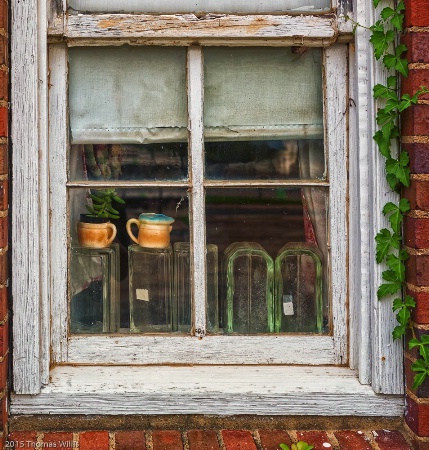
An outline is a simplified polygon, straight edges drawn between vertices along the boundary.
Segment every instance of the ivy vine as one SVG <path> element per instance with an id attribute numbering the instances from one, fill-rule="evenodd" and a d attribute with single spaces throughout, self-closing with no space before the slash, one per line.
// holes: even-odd
<path id="1" fill-rule="evenodd" d="M 373 97 L 380 100 L 384 106 L 378 109 L 376 117 L 378 128 L 373 138 L 385 160 L 385 170 L 387 182 L 393 191 L 400 193 L 401 189 L 410 185 L 409 155 L 406 151 L 392 152 L 392 143 L 400 140 L 399 117 L 402 112 L 418 102 L 419 97 L 429 91 L 426 87 L 421 87 L 413 94 L 398 95 L 398 73 L 407 78 L 409 72 L 407 59 L 403 56 L 407 51 L 406 45 L 397 43 L 397 35 L 402 32 L 404 19 L 405 4 L 403 0 L 396 4 L 392 1 L 392 6 L 386 6 L 381 10 L 379 18 L 369 29 L 371 33 L 370 40 L 372 44 L 375 58 L 383 63 L 392 75 L 386 77 L 386 84 L 377 84 L 373 89 Z M 410 209 L 409 201 L 403 197 L 398 204 L 389 201 L 383 208 L 383 214 L 388 217 L 390 228 L 383 228 L 376 236 L 376 260 L 379 264 L 386 263 L 388 269 L 382 272 L 383 281 L 377 292 L 378 300 L 405 291 L 405 262 L 409 257 L 408 252 L 401 248 L 402 236 L 402 225 L 404 216 Z M 408 294 L 394 299 L 393 306 L 398 324 L 394 329 L 392 335 L 395 340 L 403 337 L 409 328 L 413 336 L 408 344 L 410 349 L 417 348 L 419 356 L 411 367 L 414 372 L 413 389 L 418 388 L 429 375 L 429 336 L 424 335 L 419 339 L 416 335 L 411 317 L 412 310 L 416 305 L 414 298 Z M 382 0 L 373 0 L 374 8 L 378 7 Z M 346 17 L 354 23 L 354 30 L 361 25 Z"/>

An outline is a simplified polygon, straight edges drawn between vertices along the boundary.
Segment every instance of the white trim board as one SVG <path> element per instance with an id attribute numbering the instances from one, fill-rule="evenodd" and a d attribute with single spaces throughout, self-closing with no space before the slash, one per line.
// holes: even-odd
<path id="1" fill-rule="evenodd" d="M 403 396 L 376 395 L 370 386 L 360 384 L 354 371 L 345 368 L 321 366 L 315 367 L 285 366 L 242 366 L 188 366 L 182 367 L 160 366 L 121 367 L 118 378 L 118 367 L 81 366 L 77 367 L 59 366 L 51 371 L 51 384 L 43 388 L 39 395 L 12 395 L 10 408 L 11 414 L 99 414 L 103 415 L 134 414 L 203 414 L 232 415 L 244 414 L 263 415 L 371 416 L 399 417 L 403 415 Z"/>

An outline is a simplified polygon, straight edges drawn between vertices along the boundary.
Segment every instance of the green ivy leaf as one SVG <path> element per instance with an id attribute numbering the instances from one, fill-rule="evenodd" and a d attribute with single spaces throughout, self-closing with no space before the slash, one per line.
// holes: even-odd
<path id="1" fill-rule="evenodd" d="M 401 236 L 395 233 L 391 233 L 388 229 L 384 228 L 376 235 L 375 239 L 377 244 L 376 247 L 376 259 L 377 263 L 381 263 L 387 255 L 391 248 L 400 249 Z"/>
<path id="2" fill-rule="evenodd" d="M 379 148 L 380 153 L 386 158 L 390 159 L 391 158 L 390 147 L 391 143 L 391 139 L 390 138 L 386 139 L 381 130 L 379 130 L 374 134 L 373 138 L 377 144 Z"/>
<path id="3" fill-rule="evenodd" d="M 412 388 L 415 389 L 417 389 L 425 380 L 428 375 L 427 371 L 423 373 L 419 373 L 414 376 Z"/>
<path id="4" fill-rule="evenodd" d="M 400 200 L 399 204 L 399 208 L 402 213 L 406 213 L 406 212 L 410 211 L 411 207 L 410 206 L 409 200 L 405 198 L 404 198 Z M 402 151 L 401 156 L 406 153 L 408 157 L 408 153 Z"/>
<path id="5" fill-rule="evenodd" d="M 392 99 L 398 101 L 398 97 L 394 89 L 390 88 L 389 86 L 385 86 L 381 84 L 378 84 L 374 86 L 373 90 L 374 98 L 379 98 Z"/>
<path id="6" fill-rule="evenodd" d="M 405 266 L 401 259 L 395 255 L 391 254 L 387 256 L 386 261 L 389 268 L 395 273 L 397 281 L 401 282 L 402 284 L 405 280 Z"/>
<path id="7" fill-rule="evenodd" d="M 384 31 L 384 26 L 380 23 L 377 22 L 374 26 L 370 27 L 373 32 L 370 38 L 370 42 L 371 42 L 374 48 L 374 53 L 376 60 L 380 59 L 387 50 L 389 46 L 389 44 L 393 42 L 395 38 L 395 34 L 393 30 Z"/>
<path id="8" fill-rule="evenodd" d="M 402 338 L 402 336 L 404 336 L 406 332 L 406 327 L 405 327 L 401 325 L 396 325 L 392 332 L 392 336 L 394 340 L 396 340 Z"/>
<path id="9" fill-rule="evenodd" d="M 393 295 L 397 293 L 402 287 L 401 283 L 397 282 L 393 283 L 384 283 L 380 285 L 377 291 L 377 296 L 379 300 L 387 296 Z"/>
<path id="10" fill-rule="evenodd" d="M 390 7 L 385 7 L 381 12 L 380 14 L 384 21 L 388 20 L 388 19 L 394 15 L 395 15 L 396 11 Z"/>
<path id="11" fill-rule="evenodd" d="M 397 77 L 394 75 L 387 77 L 387 86 L 388 88 L 396 90 L 397 86 Z"/>
<path id="12" fill-rule="evenodd" d="M 395 283 L 395 282 L 399 281 L 397 279 L 396 273 L 391 269 L 390 270 L 386 270 L 382 272 L 382 276 L 383 280 Z"/>
<path id="13" fill-rule="evenodd" d="M 373 0 L 374 7 L 376 8 L 381 0 Z"/>
<path id="14" fill-rule="evenodd" d="M 290 450 L 290 447 L 287 445 L 282 443 L 282 444 L 279 445 L 280 449 L 285 450 Z"/>
<path id="15" fill-rule="evenodd" d="M 391 202 L 389 202 L 384 206 L 383 210 L 383 214 L 387 216 L 389 216 L 389 221 L 391 225 L 392 229 L 395 234 L 399 235 L 400 233 L 401 224 L 403 219 L 403 214 L 401 210 L 400 211 L 400 207 Z"/>
<path id="16" fill-rule="evenodd" d="M 405 165 L 401 159 L 397 159 L 391 158 L 386 161 L 386 173 L 394 175 L 404 186 L 409 186 L 410 169 L 406 163 Z"/>

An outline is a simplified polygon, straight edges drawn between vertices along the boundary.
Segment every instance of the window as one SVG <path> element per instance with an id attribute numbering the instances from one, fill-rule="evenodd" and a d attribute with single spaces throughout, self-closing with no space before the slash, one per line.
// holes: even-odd
<path id="1" fill-rule="evenodd" d="M 370 304 L 370 297 L 360 300 L 358 283 L 364 251 L 348 245 L 358 237 L 359 213 L 349 214 L 349 195 L 352 208 L 364 200 L 357 188 L 357 154 L 348 153 L 356 135 L 347 131 L 354 116 L 348 101 L 349 88 L 356 88 L 349 78 L 348 44 L 336 43 L 339 28 L 343 41 L 351 38 L 344 25 L 328 14 L 291 16 L 271 14 L 252 16 L 255 11 L 199 17 L 189 14 L 106 13 L 56 12 L 53 7 L 47 35 L 41 28 L 35 44 L 15 51 L 29 60 L 37 54 L 37 70 L 25 77 L 15 70 L 14 82 L 32 86 L 32 96 L 17 88 L 13 107 L 26 112 L 15 114 L 15 212 L 21 204 L 33 211 L 22 231 L 27 237 L 32 226 L 40 230 L 34 241 L 14 242 L 15 330 L 15 411 L 38 411 L 48 395 L 67 398 L 65 408 L 54 406 L 52 411 L 82 411 L 66 393 L 68 376 L 85 384 L 97 372 L 100 377 L 118 372 L 133 385 L 133 393 L 145 388 L 139 381 L 149 373 L 154 384 L 161 367 L 149 371 L 144 365 L 211 365 L 214 379 L 224 370 L 240 379 L 240 365 L 257 364 L 280 377 L 298 363 L 317 377 L 322 373 L 330 380 L 350 376 L 350 392 L 358 388 L 349 368 L 360 366 L 361 380 L 368 384 L 367 363 L 356 348 L 368 349 L 369 340 L 350 319 L 367 320 L 360 306 Z M 89 193 L 112 188 L 125 200 L 124 221 L 145 213 L 161 213 L 173 218 L 170 254 L 157 256 L 169 263 L 158 267 L 170 275 L 171 300 L 142 315 L 150 321 L 138 320 L 138 308 L 147 308 L 162 289 L 139 285 L 148 262 L 140 246 L 127 251 L 129 237 L 124 234 L 110 251 L 86 252 L 78 247 L 74 228 Z M 115 291 L 120 308 L 105 316 L 102 302 L 111 302 Z M 364 387 L 366 403 L 386 407 L 369 388 Z M 15 11 L 34 23 L 18 2 L 14 4 Z M 98 399 L 98 391 L 79 387 L 90 398 Z M 330 8 L 325 2 L 312 2 L 313 8 Z M 208 382 L 211 398 L 218 388 Z M 361 161 L 360 170 L 368 169 L 368 162 Z M 17 264 L 26 251 L 25 265 Z M 264 400 L 269 390 L 255 396 Z M 87 299 L 98 300 L 86 308 Z M 39 147 L 40 159 L 32 156 Z M 40 394 L 30 399 L 25 393 Z"/>

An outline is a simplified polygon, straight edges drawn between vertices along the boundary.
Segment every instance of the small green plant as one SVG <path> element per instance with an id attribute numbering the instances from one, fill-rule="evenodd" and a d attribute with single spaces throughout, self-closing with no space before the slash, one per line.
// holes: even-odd
<path id="1" fill-rule="evenodd" d="M 92 200 L 92 206 L 86 205 L 87 210 L 90 212 L 89 217 L 93 217 L 109 219 L 119 219 L 120 215 L 119 211 L 112 207 L 112 203 L 115 202 L 120 204 L 124 204 L 126 202 L 118 196 L 114 188 L 110 188 L 103 190 L 97 190 L 93 193 L 88 195 Z"/>
<path id="2" fill-rule="evenodd" d="M 291 444 L 291 447 L 283 443 L 278 446 L 283 450 L 311 450 L 315 447 L 312 445 L 307 444 L 309 443 L 302 441 L 300 441 L 295 444 Z"/>

